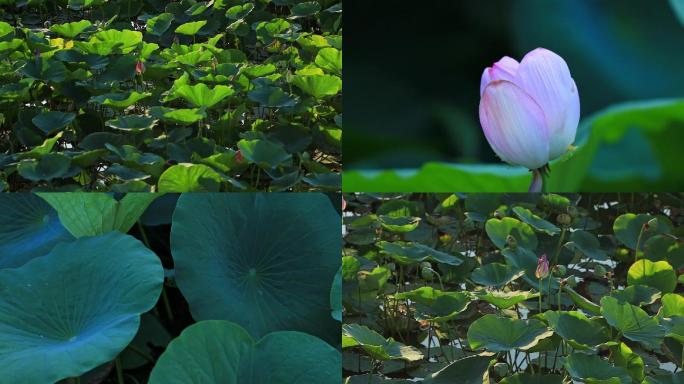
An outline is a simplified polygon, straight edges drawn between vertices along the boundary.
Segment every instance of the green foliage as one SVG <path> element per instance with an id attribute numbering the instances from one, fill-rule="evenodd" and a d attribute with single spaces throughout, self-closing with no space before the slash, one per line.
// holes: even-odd
<path id="1" fill-rule="evenodd" d="M 397 374 L 408 381 L 484 383 L 562 383 L 570 380 L 589 383 L 638 383 L 677 382 L 679 376 L 665 366 L 681 368 L 684 333 L 684 300 L 679 292 L 682 274 L 667 259 L 654 261 L 669 251 L 675 253 L 684 220 L 677 208 L 684 202 L 683 194 L 525 194 L 409 193 L 375 194 L 345 194 L 342 303 L 343 307 L 343 375 L 351 382 L 396 382 Z M 550 264 L 548 277 L 537 278 L 538 258 L 545 254 Z M 385 217 L 409 223 L 399 231 L 386 225 Z M 392 359 L 402 359 L 399 351 L 408 351 L 414 357 L 398 367 Z M 641 245 L 665 237 L 674 240 L 652 248 Z"/>

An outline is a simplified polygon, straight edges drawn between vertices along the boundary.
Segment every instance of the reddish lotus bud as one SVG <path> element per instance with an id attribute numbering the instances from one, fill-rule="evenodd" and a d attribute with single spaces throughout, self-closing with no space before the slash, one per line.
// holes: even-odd
<path id="1" fill-rule="evenodd" d="M 538 279 L 542 279 L 546 278 L 549 274 L 549 263 L 546 254 L 544 254 L 538 258 L 538 264 L 535 273 L 536 278 Z"/>
<path id="2" fill-rule="evenodd" d="M 244 158 L 240 150 L 237 150 L 235 154 L 235 158 L 236 162 L 240 163 L 241 162 L 245 159 Z"/>
<path id="3" fill-rule="evenodd" d="M 145 67 L 143 62 L 142 61 L 138 61 L 136 64 L 135 69 L 136 74 L 141 75 L 145 72 Z"/>
<path id="4" fill-rule="evenodd" d="M 342 210 L 344 211 L 346 208 L 346 203 L 347 205 L 346 201 L 342 195 Z"/>

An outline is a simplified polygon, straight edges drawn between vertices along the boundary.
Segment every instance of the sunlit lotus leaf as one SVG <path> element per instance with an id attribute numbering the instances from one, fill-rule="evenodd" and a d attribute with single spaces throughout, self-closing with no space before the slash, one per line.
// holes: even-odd
<path id="1" fill-rule="evenodd" d="M 518 247 L 522 247 L 534 251 L 537 247 L 537 238 L 531 226 L 528 224 L 513 218 L 506 217 L 502 219 L 497 219 L 495 218 L 487 220 L 485 227 L 487 234 L 491 240 L 498 248 L 502 249 L 507 246 L 507 239 L 509 235 L 514 238 Z"/>
<path id="2" fill-rule="evenodd" d="M 649 286 L 657 289 L 663 293 L 669 293 L 674 291 L 677 283 L 676 281 L 677 277 L 673 267 L 666 261 L 653 262 L 646 259 L 642 259 L 633 263 L 628 270 L 627 277 L 628 284 L 633 285 L 639 284 Z"/>
<path id="3" fill-rule="evenodd" d="M 213 88 L 209 88 L 205 83 L 200 83 L 192 86 L 188 85 L 183 85 L 176 88 L 174 92 L 176 96 L 184 99 L 196 107 L 200 107 L 209 108 L 215 105 L 227 97 L 233 95 L 235 91 L 231 87 L 223 85 L 217 85 Z"/>
<path id="4" fill-rule="evenodd" d="M 319 67 L 337 75 L 342 75 L 342 51 L 335 48 L 328 47 L 320 49 L 315 59 L 315 62 Z"/>
<path id="5" fill-rule="evenodd" d="M 386 339 L 378 333 L 365 326 L 357 324 L 342 324 L 342 348 L 360 347 L 374 359 L 383 361 L 392 360 L 418 361 L 423 358 L 423 354 L 417 349 L 411 346 L 405 345 L 392 339 Z"/>
<path id="6" fill-rule="evenodd" d="M 191 36 L 196 35 L 203 26 L 207 24 L 207 20 L 202 20 L 198 21 L 185 23 L 179 26 L 175 29 L 175 33 Z"/>
<path id="7" fill-rule="evenodd" d="M 219 174 L 211 168 L 202 164 L 180 163 L 170 167 L 162 173 L 159 179 L 158 186 L 159 192 L 214 192 L 218 191 L 222 180 Z"/>
<path id="8" fill-rule="evenodd" d="M 293 78 L 292 83 L 306 93 L 318 99 L 336 95 L 342 88 L 342 81 L 340 77 L 332 75 L 314 75 L 310 76 L 300 75 L 295 75 Z"/>
<path id="9" fill-rule="evenodd" d="M 49 30 L 60 35 L 67 38 L 72 39 L 74 38 L 87 29 L 93 24 L 87 20 L 81 20 L 79 21 L 52 25 Z"/>
<path id="10" fill-rule="evenodd" d="M 124 54 L 132 52 L 143 40 L 142 33 L 138 31 L 109 29 L 102 31 L 96 33 L 91 40 L 97 42 L 113 44 L 111 43 L 119 44 L 120 51 Z"/>

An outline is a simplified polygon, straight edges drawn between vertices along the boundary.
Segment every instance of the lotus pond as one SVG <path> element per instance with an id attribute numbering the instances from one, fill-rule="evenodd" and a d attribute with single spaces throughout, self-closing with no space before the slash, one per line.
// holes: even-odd
<path id="1" fill-rule="evenodd" d="M 340 197 L 318 193 L 287 194 L 247 193 L 157 194 L 133 193 L 121 195 L 94 193 L 17 193 L 0 195 L 0 312 L 0 383 L 150 383 L 154 384 L 231 383 L 331 383 L 340 381 L 341 268 L 340 263 Z"/>
<path id="2" fill-rule="evenodd" d="M 411 194 L 345 194 L 344 241 L 342 264 L 343 294 L 343 374 L 346 383 L 669 383 L 684 383 L 682 368 L 684 343 L 684 248 L 681 241 L 684 234 L 684 194 L 435 194 L 415 193 Z"/>
<path id="3" fill-rule="evenodd" d="M 0 190 L 72 190 L 131 192 L 155 191 L 169 192 L 268 190 L 339 190 L 341 186 L 342 81 L 342 7 L 339 1 L 260 0 L 170 1 L 96 0 L 20 1 L 0 1 Z"/>

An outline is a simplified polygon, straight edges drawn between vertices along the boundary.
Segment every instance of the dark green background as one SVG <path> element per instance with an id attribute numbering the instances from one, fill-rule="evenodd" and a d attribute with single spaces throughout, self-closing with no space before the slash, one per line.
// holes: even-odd
<path id="1" fill-rule="evenodd" d="M 377 1 L 350 1 L 345 4 L 345 119 L 344 153 L 345 169 L 416 167 L 427 161 L 440 161 L 470 163 L 500 163 L 484 139 L 478 120 L 479 84 L 482 70 L 506 54 L 519 60 L 527 51 L 541 46 L 555 51 L 567 61 L 580 92 L 581 108 L 583 118 L 617 102 L 684 96 L 684 32 L 667 0 L 470 0 L 450 1 L 428 0 L 410 2 L 381 0 Z"/>

